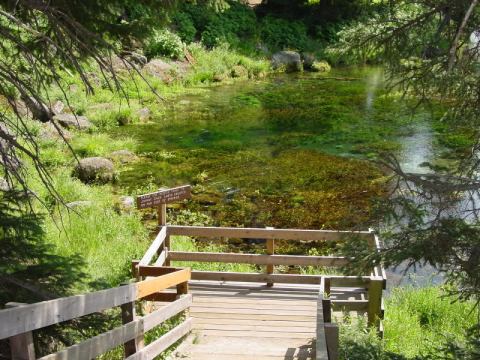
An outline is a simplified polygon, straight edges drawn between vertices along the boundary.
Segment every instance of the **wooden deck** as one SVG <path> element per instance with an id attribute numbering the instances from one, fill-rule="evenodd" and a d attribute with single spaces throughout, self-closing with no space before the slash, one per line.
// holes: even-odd
<path id="1" fill-rule="evenodd" d="M 189 291 L 193 296 L 193 303 L 190 309 L 190 315 L 193 319 L 192 332 L 174 353 L 171 359 L 234 359 L 314 359 L 316 331 L 317 309 L 319 286 L 281 284 L 268 287 L 263 283 L 249 283 L 206 281 L 191 281 Z"/>

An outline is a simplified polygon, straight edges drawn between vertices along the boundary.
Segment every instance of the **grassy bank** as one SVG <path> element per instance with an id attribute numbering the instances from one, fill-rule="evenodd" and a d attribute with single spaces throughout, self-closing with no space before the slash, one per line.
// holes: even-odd
<path id="1" fill-rule="evenodd" d="M 454 348 L 453 344 L 459 347 L 465 347 L 467 330 L 478 323 L 478 308 L 475 312 L 473 302 L 459 302 L 448 296 L 444 289 L 440 287 L 413 288 L 407 287 L 394 289 L 386 301 L 384 327 L 385 331 L 384 340 L 380 340 L 373 331 L 365 331 L 365 324 L 347 323 L 341 326 L 341 359 L 358 360 L 374 359 L 378 360 L 437 359 L 443 358 L 458 359 L 463 357 L 453 357 L 453 354 L 447 355 L 446 346 L 450 343 L 450 349 Z"/>

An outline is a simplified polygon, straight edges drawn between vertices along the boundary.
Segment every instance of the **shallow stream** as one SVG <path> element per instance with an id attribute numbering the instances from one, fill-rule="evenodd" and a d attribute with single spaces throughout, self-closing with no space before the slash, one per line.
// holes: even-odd
<path id="1" fill-rule="evenodd" d="M 383 151 L 393 151 L 408 172 L 426 172 L 422 164 L 433 160 L 440 150 L 431 123 L 431 112 L 421 111 L 413 112 L 399 96 L 389 95 L 385 91 L 382 69 L 378 68 L 336 69 L 327 74 L 302 73 L 276 75 L 260 81 L 240 81 L 230 84 L 196 89 L 190 94 L 181 96 L 168 104 L 164 115 L 147 124 L 126 126 L 117 131 L 134 137 L 138 143 L 137 152 L 143 156 L 142 160 L 125 169 L 120 176 L 120 186 L 131 189 L 141 186 L 155 188 L 189 183 L 194 185 L 194 198 L 188 205 L 189 211 L 207 214 L 211 223 L 218 225 L 293 228 L 365 229 L 375 221 L 372 214 L 372 200 L 385 194 L 385 174 L 376 164 L 366 161 L 380 157 Z M 185 220 L 191 222 L 200 221 L 204 223 L 205 219 L 189 218 L 187 214 Z"/>

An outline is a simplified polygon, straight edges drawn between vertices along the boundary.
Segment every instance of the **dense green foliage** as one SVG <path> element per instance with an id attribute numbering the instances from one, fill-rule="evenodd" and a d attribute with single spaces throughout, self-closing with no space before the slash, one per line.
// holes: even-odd
<path id="1" fill-rule="evenodd" d="M 366 359 L 385 360 L 405 360 L 410 359 L 423 360 L 446 359 L 475 359 L 478 354 L 475 349 L 475 344 L 478 331 L 469 331 L 478 321 L 478 310 L 474 310 L 475 306 L 474 302 L 453 302 L 453 298 L 447 296 L 444 289 L 437 287 L 420 288 L 395 288 L 386 302 L 384 323 L 385 329 L 385 337 L 383 341 L 378 338 L 374 331 L 364 331 L 364 324 L 353 319 L 341 326 L 341 347 L 340 358 L 347 360 L 362 360 Z"/>
<path id="2" fill-rule="evenodd" d="M 184 57 L 184 45 L 180 37 L 176 34 L 169 31 L 165 29 L 160 31 L 155 31 L 154 35 L 150 38 L 147 45 L 144 50 L 145 54 L 148 58 L 152 58 L 162 56 L 174 59 L 178 59 Z"/>

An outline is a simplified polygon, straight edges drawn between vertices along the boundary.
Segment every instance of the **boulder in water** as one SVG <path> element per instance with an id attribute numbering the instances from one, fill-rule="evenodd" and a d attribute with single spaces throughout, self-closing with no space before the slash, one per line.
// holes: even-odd
<path id="1" fill-rule="evenodd" d="M 120 150 L 118 150 L 111 153 L 109 157 L 111 159 L 115 161 L 117 161 L 123 164 L 135 161 L 137 157 L 134 153 L 128 150 L 124 149 Z"/>
<path id="2" fill-rule="evenodd" d="M 276 53 L 272 57 L 272 67 L 276 70 L 283 69 L 287 72 L 298 72 L 303 70 L 301 58 L 299 53 L 292 51 L 281 51 Z"/>

